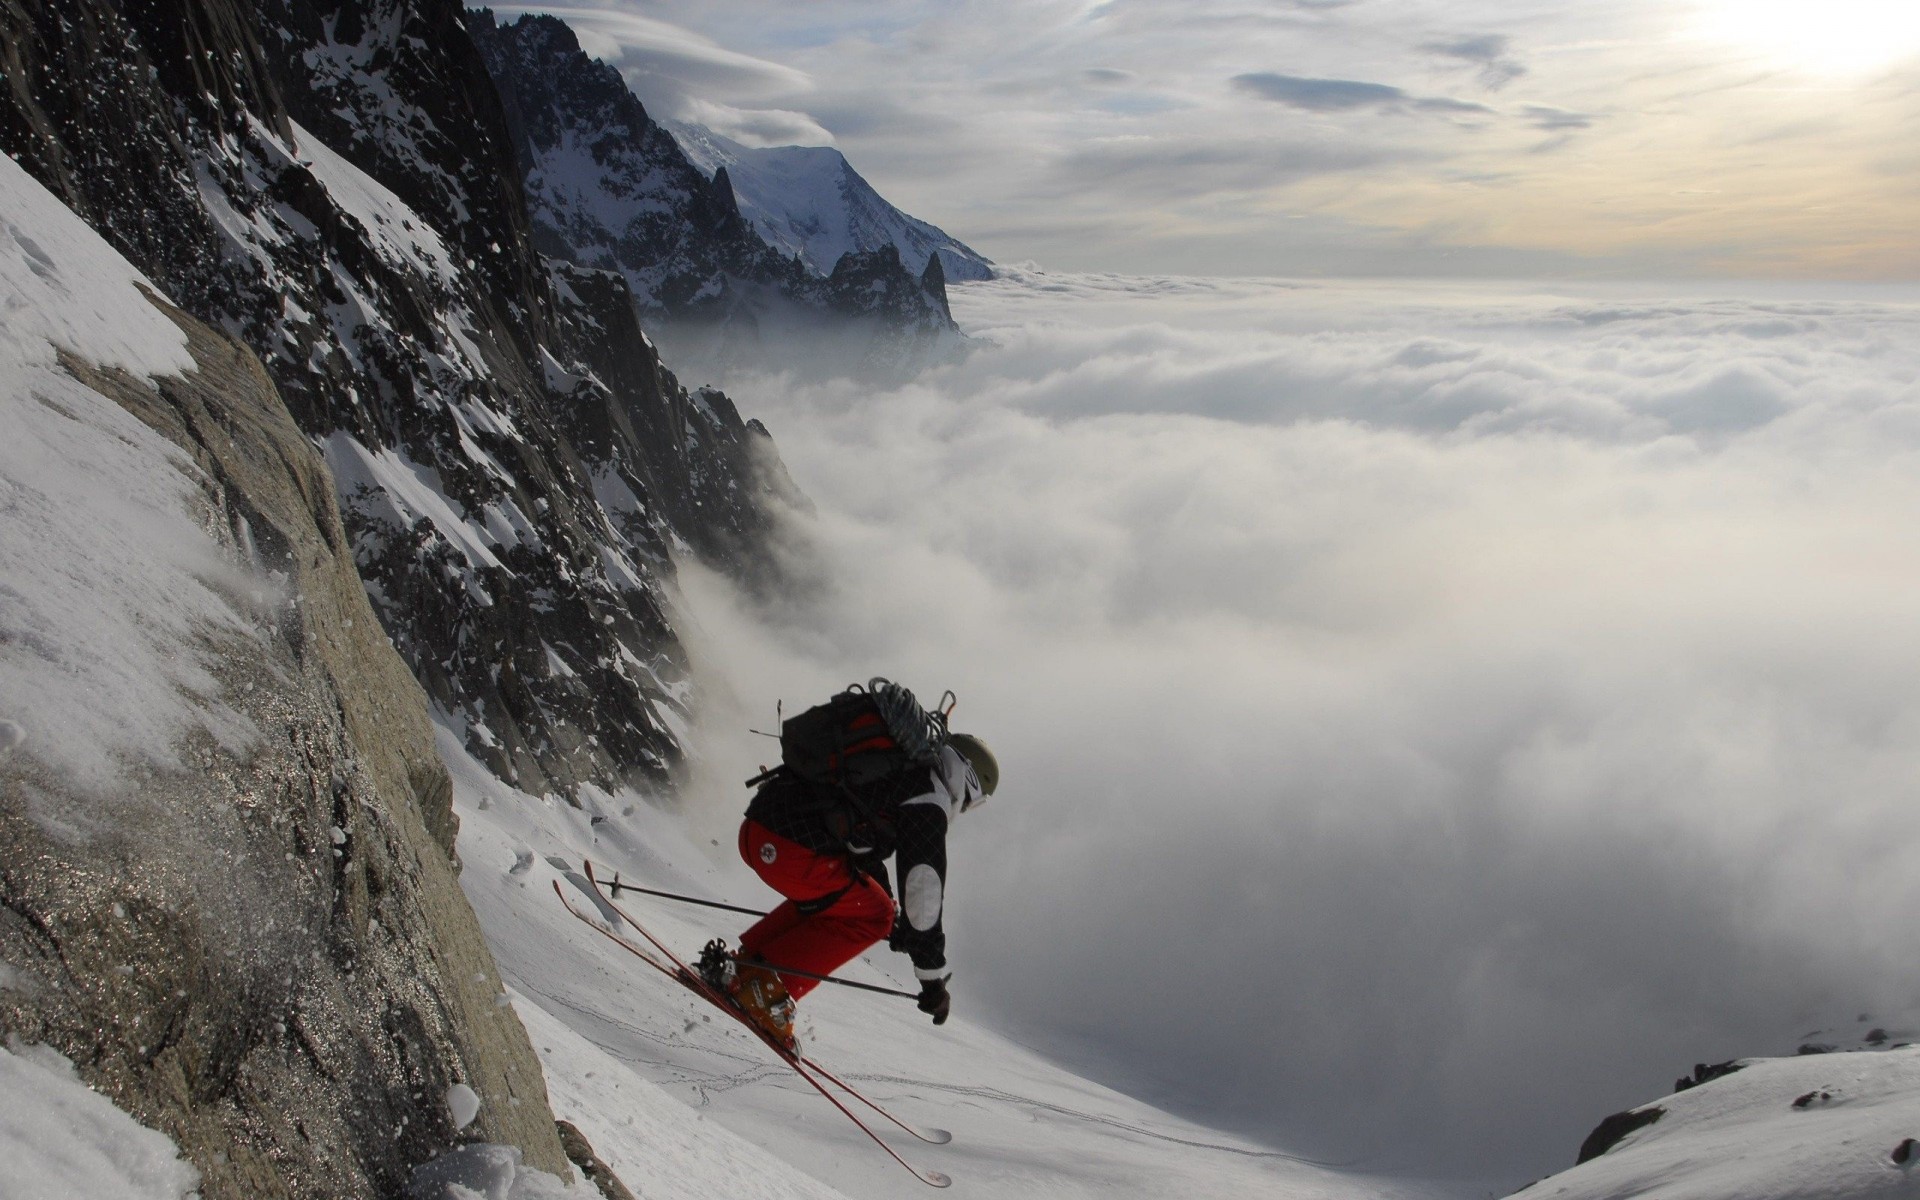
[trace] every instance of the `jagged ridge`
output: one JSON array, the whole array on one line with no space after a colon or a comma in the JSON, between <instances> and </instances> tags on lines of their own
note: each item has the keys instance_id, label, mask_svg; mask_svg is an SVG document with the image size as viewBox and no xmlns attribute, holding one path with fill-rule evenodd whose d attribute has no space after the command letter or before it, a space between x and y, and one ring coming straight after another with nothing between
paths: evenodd
<instances>
[{"instance_id":1,"label":"jagged ridge","mask_svg":"<svg viewBox=\"0 0 1920 1200\"><path fill-rule=\"evenodd\" d=\"M928 277L908 268L891 242L848 252L823 279L803 258L772 248L742 215L730 178L723 169L710 178L696 167L670 132L651 117L614 68L587 57L570 27L552 16L526 15L507 25L483 8L470 14L476 40L505 103L524 175L536 240L546 252L625 274L647 319L753 320L772 303L873 321L885 338L928 337L957 334L947 307L943 275Z\"/></svg>"}]
</instances>

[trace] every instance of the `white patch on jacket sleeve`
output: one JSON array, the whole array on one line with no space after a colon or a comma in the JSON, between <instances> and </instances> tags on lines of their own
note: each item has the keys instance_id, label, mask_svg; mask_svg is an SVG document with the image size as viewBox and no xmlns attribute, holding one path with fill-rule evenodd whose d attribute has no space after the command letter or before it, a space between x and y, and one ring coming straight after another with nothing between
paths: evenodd
<instances>
[{"instance_id":1,"label":"white patch on jacket sleeve","mask_svg":"<svg viewBox=\"0 0 1920 1200\"><path fill-rule=\"evenodd\" d=\"M914 930L925 931L933 928L939 921L943 897L942 881L933 867L924 863L915 866L909 871L903 885L903 902L908 919Z\"/></svg>"},{"instance_id":2,"label":"white patch on jacket sleeve","mask_svg":"<svg viewBox=\"0 0 1920 1200\"><path fill-rule=\"evenodd\" d=\"M953 794L941 764L929 769L928 778L928 790L900 802L901 807L912 805L931 805L939 808L950 824L955 810ZM950 754L950 749L943 749L943 753Z\"/></svg>"}]
</instances>

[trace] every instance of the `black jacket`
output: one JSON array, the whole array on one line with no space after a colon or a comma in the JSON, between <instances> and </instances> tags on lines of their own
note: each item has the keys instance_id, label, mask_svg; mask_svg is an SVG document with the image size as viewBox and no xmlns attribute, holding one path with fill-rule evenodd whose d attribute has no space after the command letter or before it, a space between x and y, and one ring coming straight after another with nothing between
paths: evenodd
<instances>
[{"instance_id":1,"label":"black jacket","mask_svg":"<svg viewBox=\"0 0 1920 1200\"><path fill-rule=\"evenodd\" d=\"M759 787L745 815L770 830L818 853L845 856L857 870L875 877L896 896L901 911L892 944L909 955L921 980L947 976L943 914L947 861L945 836L953 818L982 800L981 785L969 762L948 747L934 766L907 772L856 797L817 788L783 771ZM888 885L886 860L893 856L899 880L898 891Z\"/></svg>"}]
</instances>

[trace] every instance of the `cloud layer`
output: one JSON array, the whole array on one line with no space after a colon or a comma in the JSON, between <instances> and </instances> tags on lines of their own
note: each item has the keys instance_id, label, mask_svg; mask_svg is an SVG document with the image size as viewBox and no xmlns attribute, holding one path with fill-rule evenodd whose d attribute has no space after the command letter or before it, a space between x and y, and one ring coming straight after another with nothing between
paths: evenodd
<instances>
[{"instance_id":1,"label":"cloud layer","mask_svg":"<svg viewBox=\"0 0 1920 1200\"><path fill-rule=\"evenodd\" d=\"M1920 630L1910 602L1920 584L1920 310L1911 303L1782 295L1771 302L1262 285L1026 274L956 290L957 314L996 345L896 392L733 379L744 408L765 418L819 513L794 529L825 580L813 594L749 606L692 571L709 681L763 713L878 672L963 697L959 722L989 737L1004 764L1005 793L957 828L951 908L959 1003L1159 1101L1299 1148L1417 1173L1464 1172L1511 1184L1564 1165L1599 1116L1658 1095L1692 1062L1789 1049L1808 1028L1866 1010L1894 1022L1918 980L1908 845L1920 832ZM738 810L737 767L768 751L742 734L707 749L730 788L706 812L718 829Z\"/></svg>"}]
</instances>

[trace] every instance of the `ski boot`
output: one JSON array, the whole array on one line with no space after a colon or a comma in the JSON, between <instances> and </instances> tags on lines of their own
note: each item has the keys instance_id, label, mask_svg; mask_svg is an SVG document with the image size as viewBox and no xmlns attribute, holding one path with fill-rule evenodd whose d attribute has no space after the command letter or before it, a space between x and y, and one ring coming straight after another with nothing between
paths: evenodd
<instances>
[{"instance_id":1,"label":"ski boot","mask_svg":"<svg viewBox=\"0 0 1920 1200\"><path fill-rule=\"evenodd\" d=\"M715 938L706 944L695 964L695 970L708 987L723 994L727 993L735 972L735 960L728 950L724 939Z\"/></svg>"},{"instance_id":2,"label":"ski boot","mask_svg":"<svg viewBox=\"0 0 1920 1200\"><path fill-rule=\"evenodd\" d=\"M749 1019L790 1055L798 1055L799 1048L794 1029L795 1004L778 974L760 963L734 961L733 976L726 989L728 995Z\"/></svg>"}]
</instances>

